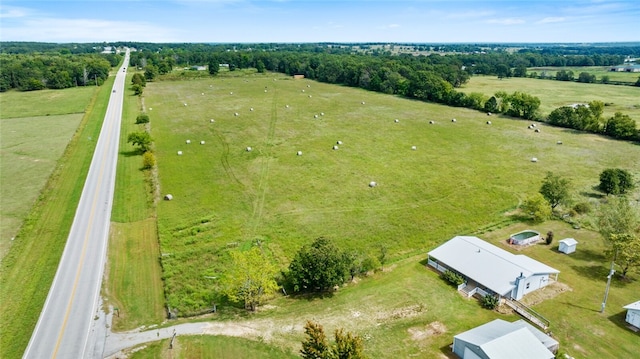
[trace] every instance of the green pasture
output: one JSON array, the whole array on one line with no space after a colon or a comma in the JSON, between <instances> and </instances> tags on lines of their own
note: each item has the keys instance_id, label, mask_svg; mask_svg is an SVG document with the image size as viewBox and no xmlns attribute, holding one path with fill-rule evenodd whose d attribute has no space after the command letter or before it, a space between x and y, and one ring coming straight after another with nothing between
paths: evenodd
<instances>
[{"instance_id":1,"label":"green pasture","mask_svg":"<svg viewBox=\"0 0 640 359\"><path fill-rule=\"evenodd\" d=\"M0 119L45 116L62 115L71 114L84 113L89 105L91 99L98 88L92 86L86 87L77 87L61 90L53 90L49 89L23 92L19 91L11 91L0 93Z\"/></svg>"},{"instance_id":2,"label":"green pasture","mask_svg":"<svg viewBox=\"0 0 640 359\"><path fill-rule=\"evenodd\" d=\"M639 77L640 73L610 71L611 66L590 66L586 67L537 67L527 68L527 74L530 74L535 71L539 76L544 73L547 76L555 77L556 73L562 70L568 71L572 71L576 80L581 72L585 72L596 76L596 81L600 82L603 76L608 76L611 82L618 82L631 84L635 84Z\"/></svg>"},{"instance_id":3,"label":"green pasture","mask_svg":"<svg viewBox=\"0 0 640 359\"><path fill-rule=\"evenodd\" d=\"M628 143L614 141L598 136L541 125L540 134L527 129L528 122L500 116L489 117L477 111L448 107L349 88L274 75L255 75L243 77L149 83L145 92L158 161L161 194L173 194L174 200L158 203L158 226L167 303L184 315L207 309L216 298L216 277L223 275L229 249L244 248L259 240L284 268L299 247L322 235L333 239L343 248L361 253L377 253L382 246L387 247L392 261L424 252L456 234L469 233L494 224L511 221L504 213L517 207L526 196L537 192L547 170L571 178L576 197L591 194L602 169L621 166L640 177L640 147ZM343 142L336 151L331 148L338 140ZM378 182L375 188L368 187L371 181Z\"/></svg>"},{"instance_id":4,"label":"green pasture","mask_svg":"<svg viewBox=\"0 0 640 359\"><path fill-rule=\"evenodd\" d=\"M55 164L55 168L43 187L37 190L40 194L30 210L9 250L5 255L0 266L0 304L0 358L19 358L26 347L47 295L63 250L82 190L91 159L104 117L113 82L112 77L79 107L87 110L62 155ZM43 147L35 150L41 156L52 149ZM25 121L50 123L39 118L34 120L26 117ZM64 118L68 120L71 116L56 116L53 120ZM12 183L13 188L22 188L23 184ZM36 102L29 105L35 109L39 107ZM57 91L74 93L75 89ZM39 138L40 143L47 143L47 139ZM27 96L33 93L20 93ZM42 133L34 129L33 133ZM4 118L2 124L4 133ZM30 137L24 139L25 143Z\"/></svg>"},{"instance_id":5,"label":"green pasture","mask_svg":"<svg viewBox=\"0 0 640 359\"><path fill-rule=\"evenodd\" d=\"M616 111L630 116L635 121L640 122L640 87L597 84L593 84L524 78L515 78L499 79L494 76L473 76L468 83L458 90L467 93L475 92L484 94L488 98L499 91L504 91L510 94L516 91L524 92L539 98L541 102L540 109L541 115L545 117L556 108L579 103L587 103L594 100L605 102L604 114L605 118L612 117Z\"/></svg>"},{"instance_id":6,"label":"green pasture","mask_svg":"<svg viewBox=\"0 0 640 359\"><path fill-rule=\"evenodd\" d=\"M83 118L83 114L62 115L0 119L0 259L7 252L24 219L27 215L55 167L59 159Z\"/></svg>"}]
</instances>

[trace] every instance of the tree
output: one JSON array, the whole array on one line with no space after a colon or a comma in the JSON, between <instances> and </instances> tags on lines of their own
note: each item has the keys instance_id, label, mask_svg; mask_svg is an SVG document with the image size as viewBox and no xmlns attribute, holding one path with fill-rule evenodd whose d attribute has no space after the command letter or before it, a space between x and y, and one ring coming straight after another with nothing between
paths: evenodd
<instances>
[{"instance_id":1,"label":"tree","mask_svg":"<svg viewBox=\"0 0 640 359\"><path fill-rule=\"evenodd\" d=\"M498 112L498 104L497 100L495 96L492 96L486 101L484 106L484 110L488 112Z\"/></svg>"},{"instance_id":2,"label":"tree","mask_svg":"<svg viewBox=\"0 0 640 359\"><path fill-rule=\"evenodd\" d=\"M143 169L150 169L154 167L156 163L156 159L154 154L153 153L153 152L148 151L143 154Z\"/></svg>"},{"instance_id":3,"label":"tree","mask_svg":"<svg viewBox=\"0 0 640 359\"><path fill-rule=\"evenodd\" d=\"M606 251L606 255L614 259L615 263L620 266L622 278L625 278L630 270L640 267L640 237L628 233L626 234L615 234L611 235L610 240L612 247Z\"/></svg>"},{"instance_id":4,"label":"tree","mask_svg":"<svg viewBox=\"0 0 640 359\"><path fill-rule=\"evenodd\" d=\"M347 277L351 263L351 259L349 255L337 247L328 239L321 237L313 242L310 246L304 246L299 250L289 266L289 271L287 276L295 292L306 291L322 291L327 290L343 283Z\"/></svg>"},{"instance_id":5,"label":"tree","mask_svg":"<svg viewBox=\"0 0 640 359\"><path fill-rule=\"evenodd\" d=\"M553 231L548 231L547 234L545 241L546 244L549 245L551 244L554 238L554 234Z\"/></svg>"},{"instance_id":6,"label":"tree","mask_svg":"<svg viewBox=\"0 0 640 359\"><path fill-rule=\"evenodd\" d=\"M541 193L537 193L533 195L526 198L523 203L521 207L522 210L526 215L530 216L535 223L540 223L546 220L550 217L552 212L551 207L549 203Z\"/></svg>"},{"instance_id":7,"label":"tree","mask_svg":"<svg viewBox=\"0 0 640 359\"><path fill-rule=\"evenodd\" d=\"M245 309L256 311L258 305L262 304L265 299L272 295L277 290L278 286L274 278L278 272L278 268L262 253L261 249L256 246L247 251L236 251L230 252L232 263L222 280L223 293L232 301L237 302L243 302Z\"/></svg>"},{"instance_id":8,"label":"tree","mask_svg":"<svg viewBox=\"0 0 640 359\"><path fill-rule=\"evenodd\" d=\"M603 236L604 240L610 243L613 235L624 235L622 234L636 235L640 230L640 212L637 207L632 207L629 202L625 197L611 197L598 209L597 224L599 233Z\"/></svg>"},{"instance_id":9,"label":"tree","mask_svg":"<svg viewBox=\"0 0 640 359\"><path fill-rule=\"evenodd\" d=\"M634 182L632 174L625 170L616 168L612 168L610 169L605 169L600 175L600 183L598 187L599 189L607 194L617 195L626 193L626 192L634 188Z\"/></svg>"},{"instance_id":10,"label":"tree","mask_svg":"<svg viewBox=\"0 0 640 359\"><path fill-rule=\"evenodd\" d=\"M142 86L142 87L146 86L146 80L144 76L139 73L134 73L132 77L132 85L136 85L137 84Z\"/></svg>"},{"instance_id":11,"label":"tree","mask_svg":"<svg viewBox=\"0 0 640 359\"><path fill-rule=\"evenodd\" d=\"M637 139L638 135L638 132L636 128L636 122L630 117L619 112L616 112L613 117L612 117L607 121L604 132L605 134L615 138L622 139Z\"/></svg>"},{"instance_id":12,"label":"tree","mask_svg":"<svg viewBox=\"0 0 640 359\"><path fill-rule=\"evenodd\" d=\"M142 85L138 84L133 84L132 86L132 90L133 90L135 95L140 96L143 94L144 87Z\"/></svg>"},{"instance_id":13,"label":"tree","mask_svg":"<svg viewBox=\"0 0 640 359\"><path fill-rule=\"evenodd\" d=\"M507 65L503 64L497 64L495 68L496 73L499 79L502 79L506 77L510 77L511 75L511 71L509 67Z\"/></svg>"},{"instance_id":14,"label":"tree","mask_svg":"<svg viewBox=\"0 0 640 359\"><path fill-rule=\"evenodd\" d=\"M306 337L302 344L302 348L301 352L302 358L309 359L328 359L328 356L330 347L322 326L307 320L304 328Z\"/></svg>"},{"instance_id":15,"label":"tree","mask_svg":"<svg viewBox=\"0 0 640 359\"><path fill-rule=\"evenodd\" d=\"M155 66L151 64L148 64L145 68L144 76L147 81L151 81L155 79L157 77L158 73L158 68Z\"/></svg>"},{"instance_id":16,"label":"tree","mask_svg":"<svg viewBox=\"0 0 640 359\"><path fill-rule=\"evenodd\" d=\"M585 83L595 83L596 81L596 76L588 73L589 72L581 72L578 76L578 82Z\"/></svg>"},{"instance_id":17,"label":"tree","mask_svg":"<svg viewBox=\"0 0 640 359\"><path fill-rule=\"evenodd\" d=\"M559 204L565 204L569 201L570 197L569 189L570 187L570 181L567 179L554 174L552 172L548 172L545 178L539 191L549 203L551 205L551 209L555 209Z\"/></svg>"},{"instance_id":18,"label":"tree","mask_svg":"<svg viewBox=\"0 0 640 359\"><path fill-rule=\"evenodd\" d=\"M340 329L336 330L334 335L335 339L335 344L332 350L332 358L339 359L362 359L366 358L363 352L364 348L362 339L358 335L353 335L349 332L345 333L341 327Z\"/></svg>"},{"instance_id":19,"label":"tree","mask_svg":"<svg viewBox=\"0 0 640 359\"><path fill-rule=\"evenodd\" d=\"M132 144L134 146L138 146L141 153L149 151L152 143L152 139L150 135L144 131L139 132L133 132L128 135L127 142Z\"/></svg>"},{"instance_id":20,"label":"tree","mask_svg":"<svg viewBox=\"0 0 640 359\"><path fill-rule=\"evenodd\" d=\"M305 333L306 337L302 344L301 357L307 359L366 359L364 352L364 347L362 338L349 332L345 333L342 328L336 330L334 334L335 342L332 346L328 342L322 326L307 320L305 326Z\"/></svg>"}]
</instances>

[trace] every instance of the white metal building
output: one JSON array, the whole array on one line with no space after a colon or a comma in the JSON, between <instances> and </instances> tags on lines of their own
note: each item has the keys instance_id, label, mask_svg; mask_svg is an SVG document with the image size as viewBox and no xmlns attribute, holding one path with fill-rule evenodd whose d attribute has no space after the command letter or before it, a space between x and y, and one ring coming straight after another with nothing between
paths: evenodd
<instances>
[{"instance_id":1,"label":"white metal building","mask_svg":"<svg viewBox=\"0 0 640 359\"><path fill-rule=\"evenodd\" d=\"M622 308L627 309L626 320L626 322L638 328L640 328L640 301L639 301L632 303Z\"/></svg>"},{"instance_id":2,"label":"white metal building","mask_svg":"<svg viewBox=\"0 0 640 359\"><path fill-rule=\"evenodd\" d=\"M559 241L559 246L558 250L563 253L568 254L575 252L576 248L578 242L573 238L566 238L564 239Z\"/></svg>"},{"instance_id":3,"label":"white metal building","mask_svg":"<svg viewBox=\"0 0 640 359\"><path fill-rule=\"evenodd\" d=\"M516 255L491 244L476 237L468 236L456 236L428 253L428 264L442 272L449 269L462 275L469 281L473 281L484 290L488 290L500 296L519 300L526 294L547 285L553 280L557 280L559 271L524 255Z\"/></svg>"},{"instance_id":4,"label":"white metal building","mask_svg":"<svg viewBox=\"0 0 640 359\"><path fill-rule=\"evenodd\" d=\"M511 323L500 319L495 320L454 336L452 349L457 356L463 359L511 359L516 358L539 359L554 359L554 354L558 349L559 343L555 340L523 320L516 321Z\"/></svg>"}]
</instances>

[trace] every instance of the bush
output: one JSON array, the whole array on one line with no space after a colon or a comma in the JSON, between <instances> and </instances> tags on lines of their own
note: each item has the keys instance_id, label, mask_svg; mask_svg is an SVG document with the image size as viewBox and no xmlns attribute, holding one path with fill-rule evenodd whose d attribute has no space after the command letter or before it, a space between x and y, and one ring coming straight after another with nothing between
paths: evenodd
<instances>
[{"instance_id":1,"label":"bush","mask_svg":"<svg viewBox=\"0 0 640 359\"><path fill-rule=\"evenodd\" d=\"M497 307L499 303L499 299L492 295L488 295L487 293L481 300L481 304L484 308L492 310L496 308Z\"/></svg>"},{"instance_id":2,"label":"bush","mask_svg":"<svg viewBox=\"0 0 640 359\"><path fill-rule=\"evenodd\" d=\"M550 245L552 242L554 237L554 233L552 231L548 231L550 232L547 232L546 240L545 240L547 245Z\"/></svg>"},{"instance_id":3,"label":"bush","mask_svg":"<svg viewBox=\"0 0 640 359\"><path fill-rule=\"evenodd\" d=\"M442 275L443 278L448 282L457 287L458 286L465 282L464 278L459 274L449 270L446 270Z\"/></svg>"},{"instance_id":4,"label":"bush","mask_svg":"<svg viewBox=\"0 0 640 359\"><path fill-rule=\"evenodd\" d=\"M155 157L153 153L149 151L148 151L143 154L143 169L150 169L154 167L156 163L156 161Z\"/></svg>"},{"instance_id":5,"label":"bush","mask_svg":"<svg viewBox=\"0 0 640 359\"><path fill-rule=\"evenodd\" d=\"M136 119L136 124L145 124L150 122L149 117L147 114L143 113L139 115L138 115Z\"/></svg>"},{"instance_id":6,"label":"bush","mask_svg":"<svg viewBox=\"0 0 640 359\"><path fill-rule=\"evenodd\" d=\"M573 208L574 211L578 214L586 214L591 212L592 208L590 203L586 202L579 202L581 203L577 203Z\"/></svg>"}]
</instances>

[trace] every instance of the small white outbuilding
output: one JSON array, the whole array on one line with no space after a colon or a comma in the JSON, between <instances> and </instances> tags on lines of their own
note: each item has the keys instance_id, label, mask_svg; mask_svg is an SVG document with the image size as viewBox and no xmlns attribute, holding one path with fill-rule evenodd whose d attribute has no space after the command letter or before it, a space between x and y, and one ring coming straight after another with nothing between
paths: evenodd
<instances>
[{"instance_id":1,"label":"small white outbuilding","mask_svg":"<svg viewBox=\"0 0 640 359\"><path fill-rule=\"evenodd\" d=\"M627 309L627 311L625 321L633 326L637 328L640 328L640 301L639 301L632 303L622 308Z\"/></svg>"},{"instance_id":2,"label":"small white outbuilding","mask_svg":"<svg viewBox=\"0 0 640 359\"><path fill-rule=\"evenodd\" d=\"M578 242L573 238L566 238L559 241L559 246L558 250L563 253L568 254L575 252L576 248Z\"/></svg>"}]
</instances>

